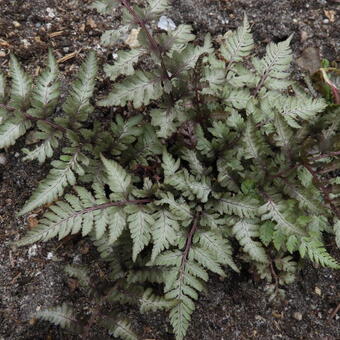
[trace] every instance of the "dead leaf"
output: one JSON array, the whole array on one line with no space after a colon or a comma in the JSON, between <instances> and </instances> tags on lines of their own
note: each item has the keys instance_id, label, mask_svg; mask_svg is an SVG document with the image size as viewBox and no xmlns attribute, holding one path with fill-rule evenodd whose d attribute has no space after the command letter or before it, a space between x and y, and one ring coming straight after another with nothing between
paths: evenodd
<instances>
[{"instance_id":1,"label":"dead leaf","mask_svg":"<svg viewBox=\"0 0 340 340\"><path fill-rule=\"evenodd\" d=\"M62 63L70 59L74 58L77 54L77 52L72 52L57 60L58 63Z\"/></svg>"},{"instance_id":2,"label":"dead leaf","mask_svg":"<svg viewBox=\"0 0 340 340\"><path fill-rule=\"evenodd\" d=\"M128 37L125 41L126 44L131 48L136 48L140 46L138 39L138 35L140 30L140 28L136 29L132 29Z\"/></svg>"},{"instance_id":3,"label":"dead leaf","mask_svg":"<svg viewBox=\"0 0 340 340\"><path fill-rule=\"evenodd\" d=\"M35 228L38 224L38 219L36 218L37 214L33 214L29 216L28 216L27 220L29 228L30 229L31 229Z\"/></svg>"},{"instance_id":4,"label":"dead leaf","mask_svg":"<svg viewBox=\"0 0 340 340\"><path fill-rule=\"evenodd\" d=\"M333 10L324 10L324 12L326 16L329 20L330 22L334 22L335 20L335 16L336 12Z\"/></svg>"},{"instance_id":5,"label":"dead leaf","mask_svg":"<svg viewBox=\"0 0 340 340\"><path fill-rule=\"evenodd\" d=\"M50 38L53 38L59 36L63 34L63 31L55 31L57 32L53 32L49 34L48 34Z\"/></svg>"}]
</instances>

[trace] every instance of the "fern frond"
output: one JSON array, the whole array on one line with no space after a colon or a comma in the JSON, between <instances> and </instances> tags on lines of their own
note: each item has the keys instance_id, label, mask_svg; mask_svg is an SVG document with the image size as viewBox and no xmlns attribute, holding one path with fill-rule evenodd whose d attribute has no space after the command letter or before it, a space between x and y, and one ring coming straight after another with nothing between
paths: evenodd
<instances>
[{"instance_id":1,"label":"fern frond","mask_svg":"<svg viewBox=\"0 0 340 340\"><path fill-rule=\"evenodd\" d=\"M115 0L97 0L93 2L89 7L90 8L96 9L100 14L107 14L111 15L114 9L120 5L120 2L119 2Z\"/></svg>"},{"instance_id":2,"label":"fern frond","mask_svg":"<svg viewBox=\"0 0 340 340\"><path fill-rule=\"evenodd\" d=\"M111 124L111 130L113 134L114 139L111 151L113 155L119 155L129 147L137 138L139 136L143 133L143 129L139 126L143 118L142 114L133 116L126 120L123 119L121 115L116 115L116 122Z\"/></svg>"},{"instance_id":3,"label":"fern frond","mask_svg":"<svg viewBox=\"0 0 340 340\"><path fill-rule=\"evenodd\" d=\"M96 56L95 52L91 51L88 55L86 59L82 64L78 73L77 78L72 85L72 89L63 106L64 112L68 115L67 119L69 119L71 125L73 124L73 120L80 121L85 121L93 110L93 106L89 103L93 95L95 84L95 80L97 73L98 68L97 63Z\"/></svg>"},{"instance_id":4,"label":"fern frond","mask_svg":"<svg viewBox=\"0 0 340 340\"><path fill-rule=\"evenodd\" d=\"M25 148L21 149L26 155L22 160L33 160L37 159L41 163L45 162L46 158L52 157L54 152L53 150L57 148L59 144L59 140L62 136L62 132L51 127L43 122L37 122L38 131L35 130L34 137L42 140L41 144L32 150Z\"/></svg>"},{"instance_id":5,"label":"fern frond","mask_svg":"<svg viewBox=\"0 0 340 340\"><path fill-rule=\"evenodd\" d=\"M273 43L269 44L266 49L266 53L265 57L261 60L260 64L257 70L262 77L264 84L273 88L273 85L275 84L274 89L280 89L282 83L284 88L288 84L283 80L289 76L288 70L289 66L292 59L292 52L289 45L292 38L292 34L288 39L284 41L277 44ZM277 80L277 83L274 83L273 80Z\"/></svg>"},{"instance_id":6,"label":"fern frond","mask_svg":"<svg viewBox=\"0 0 340 340\"><path fill-rule=\"evenodd\" d=\"M250 31L250 28L246 14L243 21L243 25L236 30L236 31L229 34L228 33L224 36L225 40L224 40L220 49L221 54L229 64L229 69L232 63L242 61L243 58L249 55L254 46L254 43L252 35Z\"/></svg>"},{"instance_id":7,"label":"fern frond","mask_svg":"<svg viewBox=\"0 0 340 340\"><path fill-rule=\"evenodd\" d=\"M232 197L226 194L221 198L219 198L216 207L217 211L229 215L235 215L241 217L246 217L248 218L255 217L258 213L259 204L257 200L253 198L245 196L245 197L240 196L236 196Z\"/></svg>"},{"instance_id":8,"label":"fern frond","mask_svg":"<svg viewBox=\"0 0 340 340\"><path fill-rule=\"evenodd\" d=\"M12 79L12 84L10 98L10 105L16 108L25 108L30 100L29 96L31 92L32 82L31 78L25 73L23 69L14 55L11 55L10 66L10 72Z\"/></svg>"},{"instance_id":9,"label":"fern frond","mask_svg":"<svg viewBox=\"0 0 340 340\"><path fill-rule=\"evenodd\" d=\"M167 58L167 66L171 73L175 75L179 75L183 72L194 68L196 64L198 59L204 54L208 54L213 53L213 47L212 49L211 39L210 35L206 35L203 46L197 46L189 45L182 51L174 51L171 58Z\"/></svg>"},{"instance_id":10,"label":"fern frond","mask_svg":"<svg viewBox=\"0 0 340 340\"><path fill-rule=\"evenodd\" d=\"M311 261L312 261L325 267L336 269L340 269L340 265L327 251L324 247L323 243L319 240L314 238L303 238L300 245L299 250L301 257L304 258L306 254L307 254Z\"/></svg>"},{"instance_id":11,"label":"fern frond","mask_svg":"<svg viewBox=\"0 0 340 340\"><path fill-rule=\"evenodd\" d=\"M156 18L166 11L169 7L169 0L147 0L148 5L144 10L146 18L149 20L155 19Z\"/></svg>"},{"instance_id":12,"label":"fern frond","mask_svg":"<svg viewBox=\"0 0 340 340\"><path fill-rule=\"evenodd\" d=\"M168 32L164 38L160 42L163 49L163 50L168 51L167 54L170 58L174 52L175 51L181 51L187 46L188 42L192 41L196 38L194 34L192 34L192 26L183 24L181 24L173 31Z\"/></svg>"},{"instance_id":13,"label":"fern frond","mask_svg":"<svg viewBox=\"0 0 340 340\"><path fill-rule=\"evenodd\" d=\"M159 76L151 72L147 72L137 71L132 75L128 77L121 82L116 85L107 98L100 100L98 103L99 106L125 106L127 102L132 101L134 107L137 108L141 107L143 105L148 105L151 100L159 99L163 92L163 89L161 85L161 80Z\"/></svg>"},{"instance_id":14,"label":"fern frond","mask_svg":"<svg viewBox=\"0 0 340 340\"><path fill-rule=\"evenodd\" d=\"M280 230L285 234L289 236L289 235L294 234L302 236L306 236L306 232L293 222L292 222L288 212L287 203L283 201L277 203L270 198L264 205L259 208L259 214L262 215L261 220L271 220L276 222L276 228Z\"/></svg>"},{"instance_id":15,"label":"fern frond","mask_svg":"<svg viewBox=\"0 0 340 340\"><path fill-rule=\"evenodd\" d=\"M176 219L176 216L166 209L163 208L158 210L153 216L155 222L152 226L152 230L153 246L151 258L152 262L163 250L170 248L170 245L176 245L177 239L177 233L179 229L179 225Z\"/></svg>"},{"instance_id":16,"label":"fern frond","mask_svg":"<svg viewBox=\"0 0 340 340\"><path fill-rule=\"evenodd\" d=\"M104 156L101 156L101 159L104 165L107 177L107 183L113 193L109 196L113 200L118 200L126 198L129 189L132 181L131 177L116 161L106 159Z\"/></svg>"},{"instance_id":17,"label":"fern frond","mask_svg":"<svg viewBox=\"0 0 340 340\"><path fill-rule=\"evenodd\" d=\"M187 161L190 167L191 171L194 175L198 176L198 178L203 175L206 171L203 166L203 165L199 159L197 154L194 150L190 150L190 149L185 148L181 150L181 158L186 161Z\"/></svg>"},{"instance_id":18,"label":"fern frond","mask_svg":"<svg viewBox=\"0 0 340 340\"><path fill-rule=\"evenodd\" d=\"M163 159L162 157L163 162L162 163L162 167L164 171L164 176L167 177L174 175L179 168L180 166L180 159L175 160L172 155L165 150L164 149L163 155Z\"/></svg>"},{"instance_id":19,"label":"fern frond","mask_svg":"<svg viewBox=\"0 0 340 340\"><path fill-rule=\"evenodd\" d=\"M132 331L131 327L131 323L127 320L125 319L121 319L119 320L114 322L114 324L109 330L110 334L117 338L120 338L124 340L137 340L140 338Z\"/></svg>"},{"instance_id":20,"label":"fern frond","mask_svg":"<svg viewBox=\"0 0 340 340\"><path fill-rule=\"evenodd\" d=\"M230 266L234 271L239 272L239 270L234 262L232 258L232 249L230 245L227 241L223 239L222 235L216 232L203 232L199 234L199 244L205 249L209 252L213 254L214 258L221 264Z\"/></svg>"},{"instance_id":21,"label":"fern frond","mask_svg":"<svg viewBox=\"0 0 340 340\"><path fill-rule=\"evenodd\" d=\"M162 198L154 203L157 205L165 204L169 205L169 209L179 220L188 222L189 221L191 221L192 217L191 211L189 206L188 205L183 199L184 198L176 199L175 198L171 192L166 192L168 193L163 193L159 196Z\"/></svg>"},{"instance_id":22,"label":"fern frond","mask_svg":"<svg viewBox=\"0 0 340 340\"><path fill-rule=\"evenodd\" d=\"M166 108L156 109L151 110L150 115L152 119L151 123L157 130L157 136L161 138L167 138L171 136L185 119L186 117L185 111L184 111L179 102L174 105Z\"/></svg>"},{"instance_id":23,"label":"fern frond","mask_svg":"<svg viewBox=\"0 0 340 340\"><path fill-rule=\"evenodd\" d=\"M248 119L244 133L243 139L244 143L245 150L244 157L247 159L251 159L253 158L258 159L262 157L263 155L268 154L269 150L267 145L263 139L263 138L260 132L256 129L255 125L252 121L251 119Z\"/></svg>"},{"instance_id":24,"label":"fern frond","mask_svg":"<svg viewBox=\"0 0 340 340\"><path fill-rule=\"evenodd\" d=\"M255 238L259 237L259 226L252 220L242 219L234 225L232 231L238 241L243 248L244 251L250 255L250 257L256 261L264 263L268 263L269 261L265 251L260 242L252 240Z\"/></svg>"},{"instance_id":25,"label":"fern frond","mask_svg":"<svg viewBox=\"0 0 340 340\"><path fill-rule=\"evenodd\" d=\"M53 112L58 100L60 93L60 84L57 80L58 74L58 68L56 60L52 54L51 50L49 50L47 67L40 76L37 80L34 88L32 94L31 105L32 103L33 108L29 110L29 114L35 117L46 117Z\"/></svg>"},{"instance_id":26,"label":"fern frond","mask_svg":"<svg viewBox=\"0 0 340 340\"><path fill-rule=\"evenodd\" d=\"M118 57L114 64L115 65L105 64L104 67L104 71L109 78L113 81L119 76L122 75L130 76L135 72L134 68L134 64L138 62L138 60L145 52L145 50L141 48L135 48L137 49L132 49L128 51L120 51L117 53Z\"/></svg>"},{"instance_id":27,"label":"fern frond","mask_svg":"<svg viewBox=\"0 0 340 340\"><path fill-rule=\"evenodd\" d=\"M296 96L282 99L277 104L280 113L290 126L294 128L299 128L300 126L299 121L303 120L307 121L313 119L316 115L324 110L326 106L326 102L322 99L317 99L311 98L304 96Z\"/></svg>"},{"instance_id":28,"label":"fern frond","mask_svg":"<svg viewBox=\"0 0 340 340\"><path fill-rule=\"evenodd\" d=\"M90 280L88 270L84 267L73 265L66 265L64 269L66 273L70 276L75 278L79 280L80 285L84 287L88 287L90 283Z\"/></svg>"},{"instance_id":29,"label":"fern frond","mask_svg":"<svg viewBox=\"0 0 340 340\"><path fill-rule=\"evenodd\" d=\"M63 305L51 308L37 312L35 315L37 318L48 321L63 328L70 328L74 326L77 322L77 321L74 317L74 309L66 304L65 302Z\"/></svg>"},{"instance_id":30,"label":"fern frond","mask_svg":"<svg viewBox=\"0 0 340 340\"><path fill-rule=\"evenodd\" d=\"M153 293L152 289L148 288L149 289L146 289L139 301L140 303L140 311L143 313L151 311L156 312L154 311L163 310L167 310L169 309L175 304L174 301L170 301L165 299L164 297L158 296Z\"/></svg>"},{"instance_id":31,"label":"fern frond","mask_svg":"<svg viewBox=\"0 0 340 340\"><path fill-rule=\"evenodd\" d=\"M40 183L38 187L20 211L19 216L23 215L30 211L47 203L51 203L62 194L66 186L75 184L76 180L75 173L82 174L85 172L79 163L79 159L85 157L76 150L73 155L65 155L60 157L60 160L56 160L51 163L53 167L45 179Z\"/></svg>"},{"instance_id":32,"label":"fern frond","mask_svg":"<svg viewBox=\"0 0 340 340\"><path fill-rule=\"evenodd\" d=\"M126 215L123 210L118 210L116 211L112 211L108 217L106 218L109 222L109 239L107 243L112 244L117 241L117 240L121 235L125 229L127 225Z\"/></svg>"},{"instance_id":33,"label":"fern frond","mask_svg":"<svg viewBox=\"0 0 340 340\"><path fill-rule=\"evenodd\" d=\"M132 257L133 261L136 261L138 255L149 243L151 239L152 229L151 229L155 222L151 211L146 207L134 206L130 206L125 209L128 214L129 214L127 219L129 228L131 233L131 237L133 242Z\"/></svg>"},{"instance_id":34,"label":"fern frond","mask_svg":"<svg viewBox=\"0 0 340 340\"><path fill-rule=\"evenodd\" d=\"M0 125L0 149L8 147L15 144L16 140L20 137L24 135L28 129L32 126L31 122L25 119L21 119L11 118L6 120L2 123Z\"/></svg>"},{"instance_id":35,"label":"fern frond","mask_svg":"<svg viewBox=\"0 0 340 340\"><path fill-rule=\"evenodd\" d=\"M293 132L284 119L278 114L276 114L274 120L274 125L276 133L273 137L275 141L277 146L284 148L286 150L290 149L292 146L292 142Z\"/></svg>"}]
</instances>

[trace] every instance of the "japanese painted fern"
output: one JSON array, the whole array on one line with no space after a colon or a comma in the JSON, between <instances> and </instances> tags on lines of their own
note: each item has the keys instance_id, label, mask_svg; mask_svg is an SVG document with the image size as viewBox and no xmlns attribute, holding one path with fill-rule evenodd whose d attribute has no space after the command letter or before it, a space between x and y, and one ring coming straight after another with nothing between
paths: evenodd
<instances>
[{"instance_id":1,"label":"japanese painted fern","mask_svg":"<svg viewBox=\"0 0 340 340\"><path fill-rule=\"evenodd\" d=\"M226 34L217 48L208 34L201 43L195 42L190 25L181 25L170 31L158 30L155 23L168 6L168 0L149 0L144 7L131 4L129 0L97 0L91 5L101 13L109 13L120 4L123 8L126 30L139 25L139 47L118 52L118 58L113 65L104 65L105 75L115 81L109 94L97 100L94 95L97 66L95 53L91 52L83 63L64 103L60 106L60 86L57 63L50 51L46 69L33 83L13 55L10 64L11 89L7 89L4 75L0 75L0 147L7 148L28 131L33 131L38 143L34 149L24 149L24 160L36 160L41 164L61 150L60 158L51 162L51 170L18 214L22 215L38 207L48 206L38 225L17 243L23 245L78 233L91 239L104 260L110 263L112 287L102 298L117 303L138 303L142 312L160 309L168 310L176 339L185 338L196 302L212 272L224 277L227 267L239 272L240 259L251 263L268 282L272 295L279 292L278 285L291 282L296 271L297 254L323 266L339 269L340 265L326 250L322 239L325 233L335 233L338 247L340 238L339 187L339 108L327 109L323 99L311 97L288 77L291 59L290 40L268 45L265 56L261 58L252 56L254 44L247 18L236 32ZM97 321L115 336L124 339L136 339L127 319L117 316ZM65 326L77 323L69 306L64 305L41 313L37 316ZM68 272L87 287L90 281L84 271L69 267ZM152 289L157 284L163 288L164 296L158 296ZM116 109L113 118L105 107ZM98 112L104 113L104 119L96 119ZM148 67L139 69L140 61ZM240 249L238 258L232 254Z\"/></svg>"}]
</instances>

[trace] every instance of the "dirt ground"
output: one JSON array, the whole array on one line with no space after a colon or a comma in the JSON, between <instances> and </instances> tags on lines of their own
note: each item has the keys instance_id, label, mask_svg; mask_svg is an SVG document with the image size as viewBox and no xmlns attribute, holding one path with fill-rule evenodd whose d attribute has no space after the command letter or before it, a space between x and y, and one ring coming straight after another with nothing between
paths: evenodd
<instances>
[{"instance_id":1,"label":"dirt ground","mask_svg":"<svg viewBox=\"0 0 340 340\"><path fill-rule=\"evenodd\" d=\"M90 303L81 290L75 289L63 274L62 267L68 263L89 263L95 258L94 250L84 241L74 238L64 242L53 241L35 246L16 249L10 244L25 233L28 224L35 222L35 216L17 219L15 214L48 170L48 164L42 167L34 163L23 163L20 149L25 145L25 138L21 138L19 144L0 154L0 340L48 339L52 340L77 338L47 323L37 323L30 316L34 311L71 300L79 310L90 311ZM314 267L307 264L294 284L287 287L286 299L269 303L263 282L255 280L246 270L240 275L232 274L222 282L217 276L211 280L201 298L194 315L187 339L221 340L266 339L310 339L331 340L340 339L339 313L329 320L329 316L340 301L340 272ZM88 49L96 49L102 63L112 59L112 50L100 46L100 35L106 29L119 26L120 16L105 18L86 8L90 1L82 0L0 0L0 64L3 70L7 69L10 51L14 53L32 72L37 72L42 67L48 48L51 47L59 59L68 55L69 59L59 64L65 77L72 74ZM292 47L296 57L308 46L319 47L321 56L331 60L339 60L340 35L339 18L339 0L174 0L174 7L168 15L177 23L192 23L197 34L208 31L218 34L237 27L246 13L252 26L260 54L268 41L282 41L294 32ZM144 339L173 340L170 327L163 314L151 314L140 316L133 309L128 312L134 317L135 326ZM108 336L95 329L90 339L104 339ZM328 247L334 256L339 257L339 253L331 240Z\"/></svg>"}]
</instances>

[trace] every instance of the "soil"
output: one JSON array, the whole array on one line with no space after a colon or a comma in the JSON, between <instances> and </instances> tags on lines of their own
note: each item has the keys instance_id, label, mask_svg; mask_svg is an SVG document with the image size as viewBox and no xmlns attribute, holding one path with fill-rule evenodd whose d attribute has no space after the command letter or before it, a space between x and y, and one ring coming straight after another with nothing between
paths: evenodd
<instances>
[{"instance_id":1,"label":"soil","mask_svg":"<svg viewBox=\"0 0 340 340\"><path fill-rule=\"evenodd\" d=\"M53 241L35 246L17 249L10 244L21 237L30 225L36 223L36 215L32 214L25 218L16 218L16 213L48 170L48 164L42 167L35 163L23 162L20 150L26 144L23 137L17 145L0 154L0 339L78 339L72 335L45 322L37 322L31 316L34 311L67 301L73 302L78 310L87 311L91 310L91 303L82 290L77 288L63 275L63 266L68 263L90 263L95 257L95 251L84 241L74 238L61 242ZM256 280L246 271L240 275L232 274L222 281L219 277L213 277L197 305L188 334L187 339L225 340L260 339L314 339L331 340L340 339L339 313L329 320L329 316L340 301L340 272L306 265L294 283L286 288L286 298L282 301L269 302L264 289L264 283ZM59 59L69 54L69 59L59 64L65 78L73 73L88 49L96 49L102 63L112 58L112 49L107 49L100 45L100 36L103 31L119 25L120 19L119 15L104 18L86 7L91 1L65 0L0 0L0 65L6 71L10 52L16 54L20 61L33 72L38 72L43 65L48 48L51 47ZM297 58L307 46L319 47L321 56L330 60L339 60L340 30L336 24L339 20L339 0L280 0L175 0L169 15L177 23L192 23L197 34L208 32L219 34L237 27L246 13L251 24L261 55L267 42L283 40L294 32L292 47ZM134 323L144 339L173 339L169 325L164 314L154 313L141 316L132 308L129 312L134 318ZM95 328L88 338L95 339L104 339L108 337ZM330 242L329 248L334 256L339 256L334 243Z\"/></svg>"}]
</instances>

